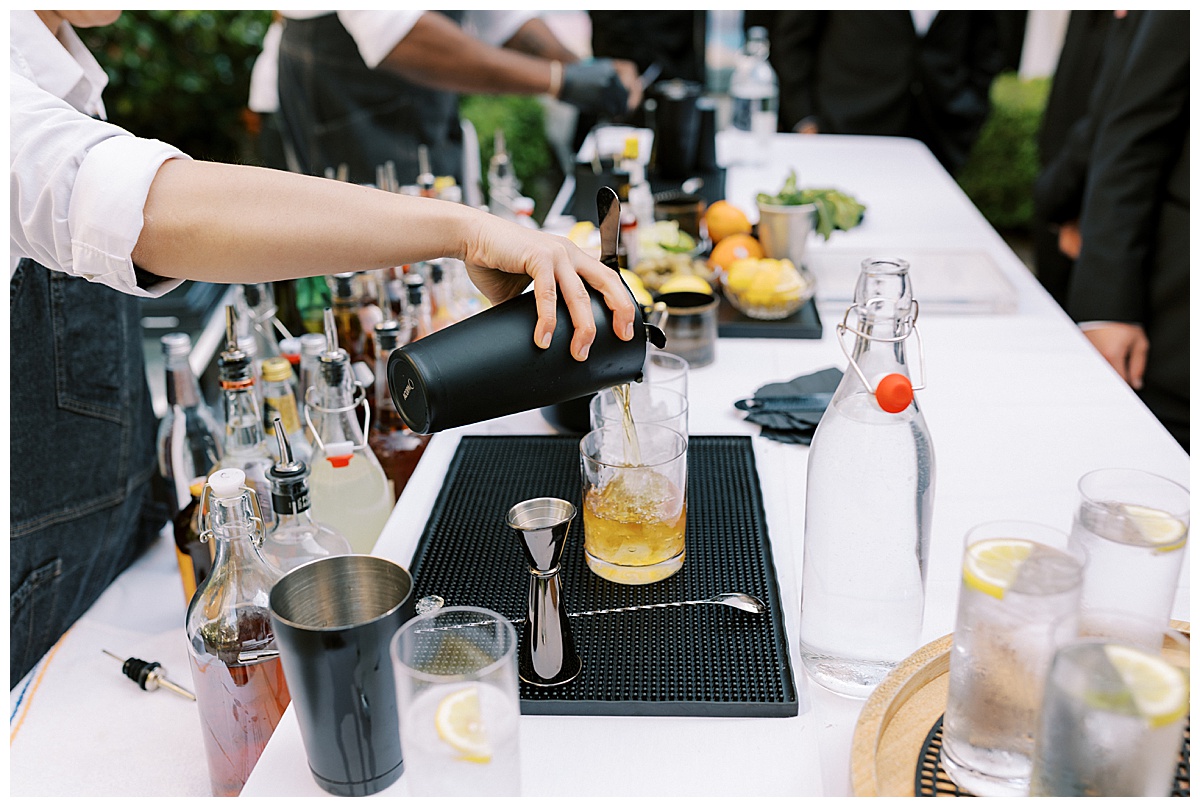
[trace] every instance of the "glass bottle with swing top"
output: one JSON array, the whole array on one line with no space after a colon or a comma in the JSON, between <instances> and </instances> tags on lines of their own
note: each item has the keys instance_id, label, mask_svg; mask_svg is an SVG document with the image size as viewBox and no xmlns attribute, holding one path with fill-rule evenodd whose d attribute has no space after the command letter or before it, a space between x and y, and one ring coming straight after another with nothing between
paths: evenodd
<instances>
[{"instance_id":1,"label":"glass bottle with swing top","mask_svg":"<svg viewBox=\"0 0 1200 807\"><path fill-rule=\"evenodd\" d=\"M339 345L332 309L326 309L326 351L319 356L315 385L306 392L305 417L315 442L309 481L313 516L342 533L356 553L370 553L383 529L394 503L388 481L380 462L370 448L366 436L370 429L370 403L365 389L352 370L350 356ZM361 404L365 413L365 424L358 423L357 410Z\"/></svg>"},{"instance_id":2,"label":"glass bottle with swing top","mask_svg":"<svg viewBox=\"0 0 1200 807\"><path fill-rule=\"evenodd\" d=\"M840 693L864 698L900 662L919 647L923 617L935 475L934 447L913 391L924 388L924 362L916 322L919 306L913 298L908 263L898 259L865 259L852 303L836 332L849 364L814 434L808 457L800 631L801 653L806 668L819 684ZM921 365L919 386L913 386L908 347L914 343Z\"/></svg>"}]
</instances>

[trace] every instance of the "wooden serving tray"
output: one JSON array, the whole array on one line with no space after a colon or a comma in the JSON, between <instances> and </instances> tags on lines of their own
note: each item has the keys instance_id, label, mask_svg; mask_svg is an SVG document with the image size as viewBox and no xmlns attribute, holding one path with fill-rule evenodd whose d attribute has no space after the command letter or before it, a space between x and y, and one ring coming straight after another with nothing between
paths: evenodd
<instances>
[{"instance_id":1,"label":"wooden serving tray","mask_svg":"<svg viewBox=\"0 0 1200 807\"><path fill-rule=\"evenodd\" d=\"M914 781L922 746L932 727L945 710L948 698L949 658L953 635L946 635L922 647L896 667L873 691L861 711L852 739L851 752L851 773L853 796L914 796ZM1172 619L1171 628L1190 636L1190 623Z\"/></svg>"}]
</instances>

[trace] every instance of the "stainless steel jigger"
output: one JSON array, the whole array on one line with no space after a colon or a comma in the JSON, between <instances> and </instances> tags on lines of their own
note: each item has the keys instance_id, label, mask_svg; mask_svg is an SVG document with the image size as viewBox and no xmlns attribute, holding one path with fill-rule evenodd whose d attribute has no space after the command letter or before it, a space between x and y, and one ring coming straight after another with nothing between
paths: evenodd
<instances>
[{"instance_id":1,"label":"stainless steel jigger","mask_svg":"<svg viewBox=\"0 0 1200 807\"><path fill-rule=\"evenodd\" d=\"M554 498L536 498L516 504L508 511L507 522L520 536L521 544L530 565L528 616L522 629L519 643L518 670L521 680L537 686L556 686L573 680L580 672L582 665L574 645L559 575L561 560L570 526L577 509L569 502Z\"/></svg>"}]
</instances>

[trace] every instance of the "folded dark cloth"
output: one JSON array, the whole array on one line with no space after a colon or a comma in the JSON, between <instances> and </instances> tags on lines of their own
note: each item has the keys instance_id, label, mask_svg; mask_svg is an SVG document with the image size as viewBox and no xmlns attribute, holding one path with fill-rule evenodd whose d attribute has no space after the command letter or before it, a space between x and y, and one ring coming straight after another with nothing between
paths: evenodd
<instances>
[{"instance_id":1,"label":"folded dark cloth","mask_svg":"<svg viewBox=\"0 0 1200 807\"><path fill-rule=\"evenodd\" d=\"M835 391L843 375L841 370L831 367L784 382L766 384L757 390L751 400L738 402L738 408L747 411L746 421L762 426L762 436L784 443L809 445L831 394Z\"/></svg>"}]
</instances>

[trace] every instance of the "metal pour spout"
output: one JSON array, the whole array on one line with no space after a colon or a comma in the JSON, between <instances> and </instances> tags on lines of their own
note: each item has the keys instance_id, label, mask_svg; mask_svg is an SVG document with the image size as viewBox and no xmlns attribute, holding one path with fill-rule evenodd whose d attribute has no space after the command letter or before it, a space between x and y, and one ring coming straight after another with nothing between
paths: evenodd
<instances>
[{"instance_id":1,"label":"metal pour spout","mask_svg":"<svg viewBox=\"0 0 1200 807\"><path fill-rule=\"evenodd\" d=\"M507 524L517 532L530 567L530 580L527 618L521 630L518 658L518 671L521 679L536 686L555 686L571 681L579 674L582 665L575 648L559 575L561 559L572 520L577 510L571 503L556 498L539 498L525 501L513 506L508 513Z\"/></svg>"}]
</instances>

